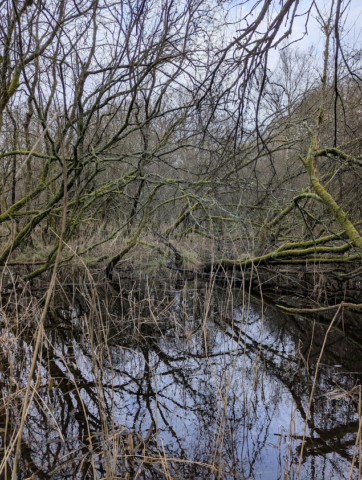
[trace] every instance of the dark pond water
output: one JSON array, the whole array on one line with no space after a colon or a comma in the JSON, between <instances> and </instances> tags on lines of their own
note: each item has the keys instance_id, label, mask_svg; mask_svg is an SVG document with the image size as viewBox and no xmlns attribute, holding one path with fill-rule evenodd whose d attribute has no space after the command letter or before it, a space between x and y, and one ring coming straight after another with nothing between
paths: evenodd
<instances>
[{"instance_id":1,"label":"dark pond water","mask_svg":"<svg viewBox=\"0 0 362 480\"><path fill-rule=\"evenodd\" d=\"M24 426L20 461L17 478L50 479L259 479L358 479L360 447L355 448L359 428L360 392L362 361L358 316L340 316L329 335L321 359L320 354L326 330L325 318L304 319L286 315L259 299L250 298L240 289L227 289L208 285L196 286L192 283L174 287L137 286L122 295L101 291L87 296L78 288L70 297L58 295L47 321L32 388L33 399ZM14 456L11 446L17 429L33 350L32 325L11 327L9 318L5 316L0 336L1 348L0 464L1 478L11 478ZM308 412L313 381L315 381L314 399ZM23 319L32 312L21 311ZM301 459L303 434L306 438Z\"/></svg>"}]
</instances>

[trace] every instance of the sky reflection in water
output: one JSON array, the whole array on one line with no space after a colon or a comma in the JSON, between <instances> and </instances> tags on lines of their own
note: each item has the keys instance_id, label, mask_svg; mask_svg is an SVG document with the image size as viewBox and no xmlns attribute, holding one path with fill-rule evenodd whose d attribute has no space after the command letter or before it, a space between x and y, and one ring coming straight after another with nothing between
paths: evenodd
<instances>
[{"instance_id":1,"label":"sky reflection in water","mask_svg":"<svg viewBox=\"0 0 362 480\"><path fill-rule=\"evenodd\" d=\"M241 292L234 291L234 296L220 288L210 296L206 288L196 290L183 288L162 292L162 306L143 308L143 316L132 317L128 304L128 320L118 324L117 301L105 327L94 321L90 329L89 314L68 308L61 310L57 325L47 329L48 340L44 343L38 390L29 413L23 437L22 465L19 478L79 478L104 478L112 472L119 478L188 478L268 479L296 478L303 429L316 362L325 330L311 321L293 318L276 312L269 307L262 309L259 302L244 307ZM361 357L355 341L352 348L342 331L331 333L318 375L314 402L306 435L305 453L300 479L348 479L358 425L358 399L354 394L341 398L336 389L348 391L359 382L359 375L347 371L360 371ZM0 375L3 397L11 395L14 376L19 385L25 384L32 353L26 340L13 342L10 355ZM17 425L18 404L10 410L11 421L7 423L7 436L11 433L10 425ZM153 299L157 300L159 293L152 291ZM141 291L137 300L143 301ZM334 396L325 395L334 390ZM1 449L5 440L2 434Z\"/></svg>"}]
</instances>

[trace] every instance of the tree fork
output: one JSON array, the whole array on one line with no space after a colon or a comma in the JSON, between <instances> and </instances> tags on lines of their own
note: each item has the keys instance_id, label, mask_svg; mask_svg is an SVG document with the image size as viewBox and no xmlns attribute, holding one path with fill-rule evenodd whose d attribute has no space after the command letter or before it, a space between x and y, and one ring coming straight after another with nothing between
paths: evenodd
<instances>
[{"instance_id":1,"label":"tree fork","mask_svg":"<svg viewBox=\"0 0 362 480\"><path fill-rule=\"evenodd\" d=\"M310 179L311 184L315 192L321 199L323 203L328 209L335 219L343 229L346 234L357 248L362 251L362 238L353 224L348 218L346 213L337 203L328 191L321 184L317 175L316 165L316 161L318 157L318 152L316 152L314 148L316 140L313 136L307 158L303 162Z\"/></svg>"}]
</instances>

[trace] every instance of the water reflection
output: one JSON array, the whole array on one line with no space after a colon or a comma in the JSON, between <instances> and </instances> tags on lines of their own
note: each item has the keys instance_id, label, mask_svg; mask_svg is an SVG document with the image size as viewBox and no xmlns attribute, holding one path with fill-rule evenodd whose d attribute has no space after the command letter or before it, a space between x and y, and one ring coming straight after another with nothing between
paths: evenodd
<instances>
[{"instance_id":1,"label":"water reflection","mask_svg":"<svg viewBox=\"0 0 362 480\"><path fill-rule=\"evenodd\" d=\"M316 365L325 333L321 317L314 322L285 315L255 300L250 303L240 289L232 291L207 285L197 288L192 285L164 289L145 285L122 296L98 292L92 303L84 304L84 295L74 299L70 308L60 297L49 318L38 362L38 374L33 385L33 398L23 434L21 460L18 478L87 479L99 478L184 479L296 479L307 409ZM318 375L314 402L307 422L306 439L300 475L303 479L348 479L359 424L359 388L362 356L356 333L350 338L338 324L329 337ZM0 377L2 396L0 427L3 478L11 478L13 454L5 458L19 425L21 405L32 355L31 328L17 335L4 327L0 335L2 362ZM355 463L358 468L358 454Z\"/></svg>"}]
</instances>

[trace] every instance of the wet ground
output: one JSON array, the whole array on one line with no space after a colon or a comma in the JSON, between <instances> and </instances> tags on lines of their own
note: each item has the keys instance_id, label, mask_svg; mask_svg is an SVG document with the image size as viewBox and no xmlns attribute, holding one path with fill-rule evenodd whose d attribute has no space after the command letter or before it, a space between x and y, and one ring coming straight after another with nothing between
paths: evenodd
<instances>
[{"instance_id":1,"label":"wet ground","mask_svg":"<svg viewBox=\"0 0 362 480\"><path fill-rule=\"evenodd\" d=\"M172 286L135 285L122 293L100 291L88 294L84 286L57 295L47 320L32 387L32 401L24 426L18 478L85 479L101 478L180 479L357 479L359 474L362 359L362 336L359 331L360 314L338 316L323 346L330 317L305 318L285 314L261 298L253 298L240 288L227 288L189 282ZM10 325L9 308L0 333L1 350L0 461L1 478L10 478L14 459L12 442L19 426L21 408L33 351L33 332L36 325L33 311L21 311L16 329Z\"/></svg>"}]
</instances>

